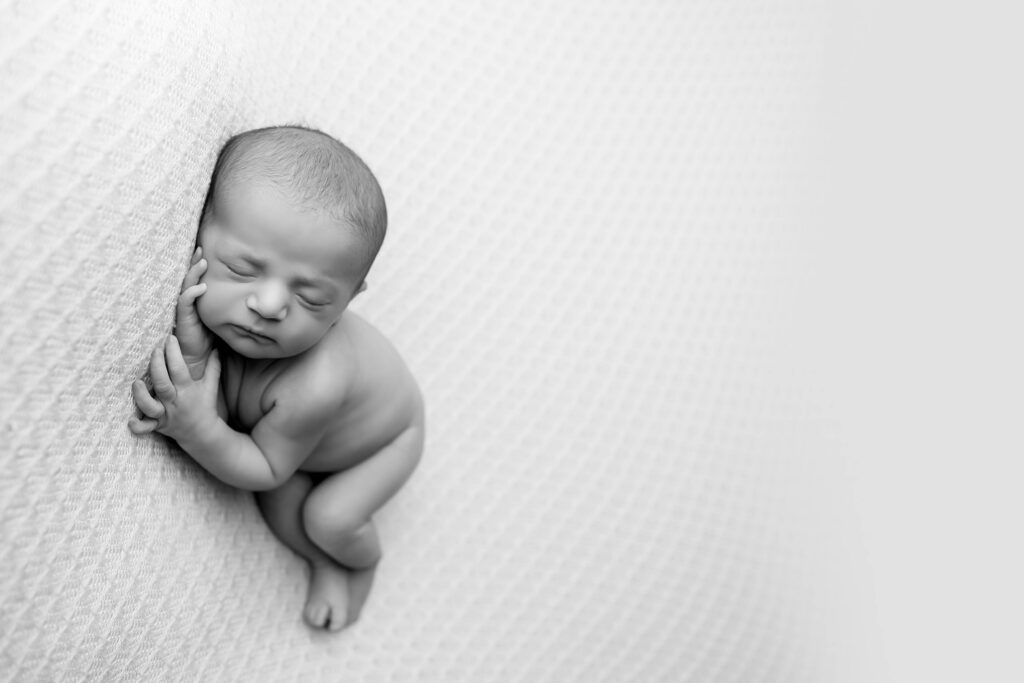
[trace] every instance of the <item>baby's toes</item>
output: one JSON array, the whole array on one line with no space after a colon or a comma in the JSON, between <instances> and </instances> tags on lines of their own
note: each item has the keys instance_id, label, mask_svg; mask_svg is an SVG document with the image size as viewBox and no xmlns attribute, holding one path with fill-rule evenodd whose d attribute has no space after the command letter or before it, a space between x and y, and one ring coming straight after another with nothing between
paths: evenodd
<instances>
[{"instance_id":1,"label":"baby's toes","mask_svg":"<svg viewBox=\"0 0 1024 683\"><path fill-rule=\"evenodd\" d=\"M344 609L338 615L335 615L332 609L328 615L326 627L330 632L337 632L342 630L349 625Z\"/></svg>"},{"instance_id":2,"label":"baby's toes","mask_svg":"<svg viewBox=\"0 0 1024 683\"><path fill-rule=\"evenodd\" d=\"M311 601L305 606L304 613L304 618L308 625L314 628L321 629L329 627L331 619L331 607L325 603L318 601Z\"/></svg>"}]
</instances>

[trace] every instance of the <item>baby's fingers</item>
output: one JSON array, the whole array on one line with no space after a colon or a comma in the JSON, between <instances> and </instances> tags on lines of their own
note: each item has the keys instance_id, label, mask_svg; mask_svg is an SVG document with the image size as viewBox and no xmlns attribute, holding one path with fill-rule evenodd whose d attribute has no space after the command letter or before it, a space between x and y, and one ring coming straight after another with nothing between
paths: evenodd
<instances>
[{"instance_id":1,"label":"baby's fingers","mask_svg":"<svg viewBox=\"0 0 1024 683\"><path fill-rule=\"evenodd\" d=\"M142 380L136 380L132 386L132 393L136 404L140 410L146 417L151 418L158 419L163 416L165 409L162 403L155 398L150 394L146 385Z\"/></svg>"},{"instance_id":2,"label":"baby's fingers","mask_svg":"<svg viewBox=\"0 0 1024 683\"><path fill-rule=\"evenodd\" d=\"M174 385L181 385L192 381L191 374L183 355L178 340L174 335L169 335L166 341L164 350L168 375Z\"/></svg>"},{"instance_id":3,"label":"baby's fingers","mask_svg":"<svg viewBox=\"0 0 1024 683\"><path fill-rule=\"evenodd\" d=\"M193 260L183 280L181 292L183 293L189 288L198 284L201 277L206 271L208 267L207 259L199 258L198 261L194 255ZM196 254L201 256L201 249L197 249Z\"/></svg>"},{"instance_id":4,"label":"baby's fingers","mask_svg":"<svg viewBox=\"0 0 1024 683\"><path fill-rule=\"evenodd\" d=\"M166 363L163 348L157 346L152 353L150 363L150 377L157 399L164 402L171 402L175 400L177 393L174 384L171 380Z\"/></svg>"},{"instance_id":5,"label":"baby's fingers","mask_svg":"<svg viewBox=\"0 0 1024 683\"><path fill-rule=\"evenodd\" d=\"M142 435L156 431L158 425L158 421L154 419L142 419L133 416L133 417L129 419L128 427L131 432L136 435Z\"/></svg>"},{"instance_id":6,"label":"baby's fingers","mask_svg":"<svg viewBox=\"0 0 1024 683\"><path fill-rule=\"evenodd\" d=\"M179 314L184 315L190 314L197 298L206 292L207 286L205 283L199 283L188 287L181 292L178 302Z\"/></svg>"}]
</instances>

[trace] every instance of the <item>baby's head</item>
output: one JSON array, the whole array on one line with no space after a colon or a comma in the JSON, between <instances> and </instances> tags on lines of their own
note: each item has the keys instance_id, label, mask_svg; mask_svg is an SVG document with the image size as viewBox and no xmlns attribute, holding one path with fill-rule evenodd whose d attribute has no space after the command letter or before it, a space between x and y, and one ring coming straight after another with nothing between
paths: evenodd
<instances>
[{"instance_id":1,"label":"baby's head","mask_svg":"<svg viewBox=\"0 0 1024 683\"><path fill-rule=\"evenodd\" d=\"M203 209L201 227L217 210L219 202L231 201L234 189L247 184L274 188L300 211L325 214L336 221L340 230L355 231L364 252L364 277L372 264L385 236L387 224L386 204L379 184L367 165L343 143L320 131L297 126L280 126L246 131L229 139L218 156Z\"/></svg>"},{"instance_id":2,"label":"baby's head","mask_svg":"<svg viewBox=\"0 0 1024 683\"><path fill-rule=\"evenodd\" d=\"M387 217L383 193L368 167L345 145L320 131L288 126L247 131L230 139L218 156L200 222L198 241L210 266L203 278L208 290L196 302L202 322L241 355L266 358L295 356L313 346L339 318L353 297L364 287L364 279L378 252L386 231Z\"/></svg>"}]
</instances>

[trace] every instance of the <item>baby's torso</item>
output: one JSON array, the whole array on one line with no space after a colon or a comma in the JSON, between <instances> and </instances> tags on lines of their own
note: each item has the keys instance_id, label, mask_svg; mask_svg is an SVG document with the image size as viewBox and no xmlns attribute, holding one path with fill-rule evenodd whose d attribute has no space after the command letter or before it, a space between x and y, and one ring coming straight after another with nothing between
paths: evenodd
<instances>
[{"instance_id":1,"label":"baby's torso","mask_svg":"<svg viewBox=\"0 0 1024 683\"><path fill-rule=\"evenodd\" d=\"M247 434L272 407L274 393L286 385L301 389L311 382L337 382L345 388L344 399L327 426L323 436L299 469L314 472L339 471L358 464L388 444L409 427L423 424L423 402L417 385L397 352L384 336L369 324L351 312L346 312L341 320L315 347L301 357L268 361L249 359L230 352L225 355L221 386L231 426Z\"/></svg>"}]
</instances>

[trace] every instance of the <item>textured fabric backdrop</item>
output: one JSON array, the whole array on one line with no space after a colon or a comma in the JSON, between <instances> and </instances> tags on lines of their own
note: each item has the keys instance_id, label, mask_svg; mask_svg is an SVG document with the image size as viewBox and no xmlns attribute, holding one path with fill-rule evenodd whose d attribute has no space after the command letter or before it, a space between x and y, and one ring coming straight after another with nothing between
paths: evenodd
<instances>
[{"instance_id":1,"label":"textured fabric backdrop","mask_svg":"<svg viewBox=\"0 0 1024 683\"><path fill-rule=\"evenodd\" d=\"M830 457L829 411L804 356L805 291L814 286L816 93L822 56L822 15L814 2L607 2L538 3L134 2L6 2L0 10L0 307L2 455L0 577L0 671L11 680L680 681L857 681L845 631L852 621L843 564L843 498ZM288 121L320 127L350 144L376 171L389 201L391 230L358 309L396 342L424 387L430 408L427 452L419 473L378 516L386 554L362 622L341 636L310 632L300 620L307 570L265 528L250 496L214 481L161 438L135 438L127 431L131 381L143 372L148 352L168 331L215 151L228 135L243 129Z\"/></svg>"}]
</instances>

